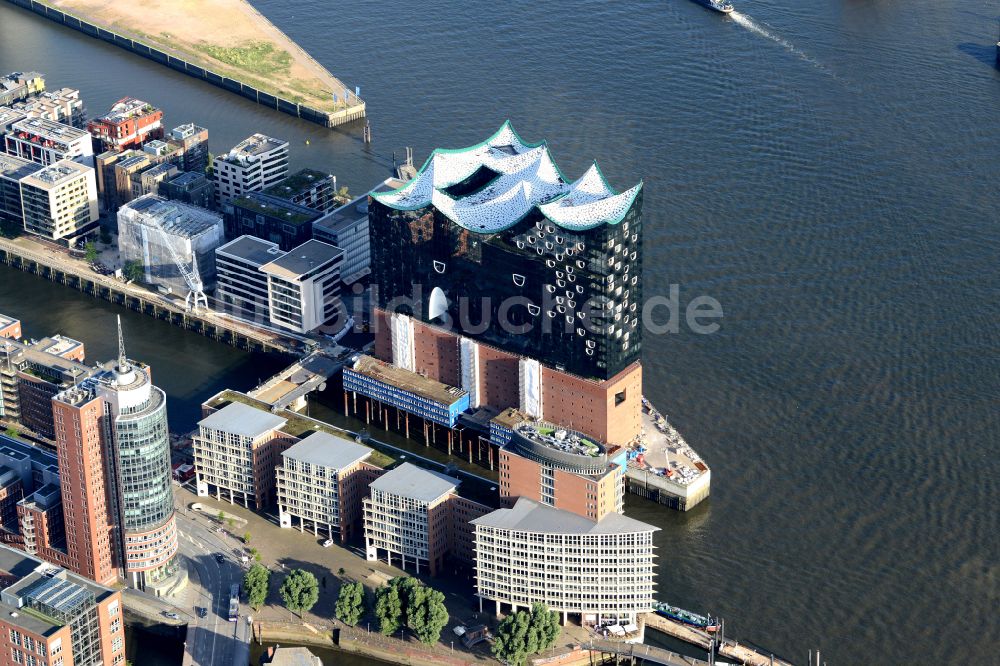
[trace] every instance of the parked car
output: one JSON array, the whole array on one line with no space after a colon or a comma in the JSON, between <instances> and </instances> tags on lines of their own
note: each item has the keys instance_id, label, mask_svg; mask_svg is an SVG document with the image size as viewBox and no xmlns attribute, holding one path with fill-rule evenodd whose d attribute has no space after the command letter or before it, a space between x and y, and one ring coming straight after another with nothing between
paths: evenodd
<instances>
[{"instance_id":1,"label":"parked car","mask_svg":"<svg viewBox=\"0 0 1000 666\"><path fill-rule=\"evenodd\" d=\"M174 620L179 620L180 618L178 614L176 613L167 611L163 611L163 615L168 618Z\"/></svg>"},{"instance_id":2,"label":"parked car","mask_svg":"<svg viewBox=\"0 0 1000 666\"><path fill-rule=\"evenodd\" d=\"M327 539L321 543L323 548L327 548L332 546L334 542L332 539Z\"/></svg>"},{"instance_id":3,"label":"parked car","mask_svg":"<svg viewBox=\"0 0 1000 666\"><path fill-rule=\"evenodd\" d=\"M203 607L197 607L196 610L197 615L199 618L203 618L207 616L207 609Z\"/></svg>"},{"instance_id":4,"label":"parked car","mask_svg":"<svg viewBox=\"0 0 1000 666\"><path fill-rule=\"evenodd\" d=\"M220 564L224 562L225 558L222 554L217 553L215 556L216 561Z\"/></svg>"}]
</instances>

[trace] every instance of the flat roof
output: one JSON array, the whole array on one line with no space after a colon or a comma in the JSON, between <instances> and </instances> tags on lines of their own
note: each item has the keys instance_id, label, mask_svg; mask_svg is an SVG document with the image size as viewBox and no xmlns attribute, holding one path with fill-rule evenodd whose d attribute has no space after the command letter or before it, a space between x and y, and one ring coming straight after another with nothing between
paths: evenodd
<instances>
[{"instance_id":1,"label":"flat roof","mask_svg":"<svg viewBox=\"0 0 1000 666\"><path fill-rule=\"evenodd\" d=\"M288 422L284 418L239 402L234 402L215 412L199 422L199 426L232 434L254 438L284 426Z\"/></svg>"},{"instance_id":2,"label":"flat roof","mask_svg":"<svg viewBox=\"0 0 1000 666\"><path fill-rule=\"evenodd\" d=\"M251 192L245 196L233 200L231 204L236 207L278 219L293 225L298 225L310 223L322 216L321 212L292 202L289 200L259 192Z\"/></svg>"},{"instance_id":3,"label":"flat roof","mask_svg":"<svg viewBox=\"0 0 1000 666\"><path fill-rule=\"evenodd\" d=\"M216 249L216 253L232 256L254 264L259 267L274 260L276 256L280 256L284 253L279 248L278 244L251 236L243 235Z\"/></svg>"},{"instance_id":4,"label":"flat roof","mask_svg":"<svg viewBox=\"0 0 1000 666\"><path fill-rule=\"evenodd\" d=\"M528 415L516 408L510 407L501 412L492 419L492 421L503 427L513 430L515 426L526 421L532 421L534 418Z\"/></svg>"},{"instance_id":5,"label":"flat roof","mask_svg":"<svg viewBox=\"0 0 1000 666\"><path fill-rule=\"evenodd\" d=\"M337 208L318 219L313 223L314 229L318 227L335 232L360 220L368 218L368 197L371 192L386 192L395 189L404 183L395 179L388 179L347 204Z\"/></svg>"},{"instance_id":6,"label":"flat roof","mask_svg":"<svg viewBox=\"0 0 1000 666\"><path fill-rule=\"evenodd\" d=\"M329 181L333 175L315 169L305 168L262 190L264 194L284 198L289 197L309 191L313 185L324 180Z\"/></svg>"},{"instance_id":7,"label":"flat roof","mask_svg":"<svg viewBox=\"0 0 1000 666\"><path fill-rule=\"evenodd\" d=\"M391 494L423 502L432 502L444 495L453 492L460 483L459 479L440 473L418 467L410 463L404 463L382 475L369 486L374 489Z\"/></svg>"},{"instance_id":8,"label":"flat roof","mask_svg":"<svg viewBox=\"0 0 1000 666\"><path fill-rule=\"evenodd\" d=\"M471 521L471 524L518 531L564 534L596 535L605 534L619 534L658 531L658 527L641 522L617 513L606 514L600 521L594 521L574 513L549 506L521 497L511 509L499 509Z\"/></svg>"},{"instance_id":9,"label":"flat roof","mask_svg":"<svg viewBox=\"0 0 1000 666\"><path fill-rule=\"evenodd\" d=\"M19 180L42 169L43 165L33 162L9 155L0 153L0 175L12 180Z\"/></svg>"},{"instance_id":10,"label":"flat roof","mask_svg":"<svg viewBox=\"0 0 1000 666\"><path fill-rule=\"evenodd\" d=\"M424 376L384 362L367 355L360 355L353 365L349 366L353 371L402 390L407 391L441 404L450 405L456 402L468 392L463 389L450 386Z\"/></svg>"},{"instance_id":11,"label":"flat roof","mask_svg":"<svg viewBox=\"0 0 1000 666\"><path fill-rule=\"evenodd\" d=\"M221 229L223 223L221 214L176 200L169 200L155 194L146 194L123 205L119 210L118 217L128 222L149 223L148 217L158 218L163 231L169 235L187 238L193 238L215 229ZM138 218L129 219L129 210L139 214Z\"/></svg>"},{"instance_id":12,"label":"flat roof","mask_svg":"<svg viewBox=\"0 0 1000 666\"><path fill-rule=\"evenodd\" d=\"M262 271L269 274L288 279L296 279L309 272L333 262L343 254L343 250L327 243L312 239L291 250L280 257L260 267Z\"/></svg>"},{"instance_id":13,"label":"flat roof","mask_svg":"<svg viewBox=\"0 0 1000 666\"><path fill-rule=\"evenodd\" d=\"M63 159L25 177L21 180L22 184L26 184L43 189L49 189L83 176L84 178L88 172L94 172L90 167L68 159Z\"/></svg>"},{"instance_id":14,"label":"flat roof","mask_svg":"<svg viewBox=\"0 0 1000 666\"><path fill-rule=\"evenodd\" d=\"M227 154L220 156L221 160L231 160L238 161L239 156L246 157L253 156L257 156L273 150L288 146L288 142L284 140L276 139L260 133L256 133L245 139L232 148Z\"/></svg>"},{"instance_id":15,"label":"flat roof","mask_svg":"<svg viewBox=\"0 0 1000 666\"><path fill-rule=\"evenodd\" d=\"M372 449L345 438L322 432L315 432L292 446L281 454L286 457L315 465L337 469L342 469L367 458L373 453Z\"/></svg>"},{"instance_id":16,"label":"flat roof","mask_svg":"<svg viewBox=\"0 0 1000 666\"><path fill-rule=\"evenodd\" d=\"M44 118L28 118L14 124L12 128L14 132L20 131L44 136L48 138L55 138L67 142L78 140L84 137L90 138L90 134L86 131L73 127L69 125Z\"/></svg>"}]
</instances>

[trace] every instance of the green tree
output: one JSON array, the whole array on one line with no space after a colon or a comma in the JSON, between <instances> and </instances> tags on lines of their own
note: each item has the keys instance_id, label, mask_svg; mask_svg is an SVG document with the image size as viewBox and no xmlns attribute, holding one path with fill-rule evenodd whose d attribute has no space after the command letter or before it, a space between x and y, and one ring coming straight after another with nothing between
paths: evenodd
<instances>
[{"instance_id":1,"label":"green tree","mask_svg":"<svg viewBox=\"0 0 1000 666\"><path fill-rule=\"evenodd\" d=\"M310 610L318 600L319 588L318 582L313 574L301 569L294 569L285 579L279 591L281 597L286 607L292 611L301 614Z\"/></svg>"},{"instance_id":2,"label":"green tree","mask_svg":"<svg viewBox=\"0 0 1000 666\"><path fill-rule=\"evenodd\" d=\"M343 186L338 189L337 196L343 199L349 199L349 190L347 186Z\"/></svg>"},{"instance_id":3,"label":"green tree","mask_svg":"<svg viewBox=\"0 0 1000 666\"><path fill-rule=\"evenodd\" d=\"M444 595L439 591L419 584L411 589L408 596L406 609L407 625L414 633L420 641L428 645L432 645L438 642L442 631L449 621L449 615L444 604Z\"/></svg>"},{"instance_id":4,"label":"green tree","mask_svg":"<svg viewBox=\"0 0 1000 666\"><path fill-rule=\"evenodd\" d=\"M375 615L380 624L380 632L387 636L392 635L402 624L402 604L400 599L398 586L390 584L377 589L376 594Z\"/></svg>"},{"instance_id":5,"label":"green tree","mask_svg":"<svg viewBox=\"0 0 1000 666\"><path fill-rule=\"evenodd\" d=\"M220 510L217 515L217 519L220 524L221 525L225 520L225 513L221 510Z\"/></svg>"},{"instance_id":6,"label":"green tree","mask_svg":"<svg viewBox=\"0 0 1000 666\"><path fill-rule=\"evenodd\" d=\"M414 589L420 585L419 580L413 577L401 576L392 579L389 584L397 589L401 607L401 623L408 626L408 619L407 612L410 605Z\"/></svg>"},{"instance_id":7,"label":"green tree","mask_svg":"<svg viewBox=\"0 0 1000 666\"><path fill-rule=\"evenodd\" d=\"M500 624L496 632L492 650L495 657L513 666L519 666L525 662L528 656L549 648L554 645L561 631L558 621L558 613L548 610L544 604L535 603L530 611L519 611L506 617Z\"/></svg>"},{"instance_id":8,"label":"green tree","mask_svg":"<svg viewBox=\"0 0 1000 666\"><path fill-rule=\"evenodd\" d=\"M335 609L335 616L344 623L352 627L357 625L364 613L364 589L362 583L358 582L346 583L341 586Z\"/></svg>"},{"instance_id":9,"label":"green tree","mask_svg":"<svg viewBox=\"0 0 1000 666\"><path fill-rule=\"evenodd\" d=\"M265 567L259 564L254 564L246 573L244 577L244 588L246 591L250 605L256 612L264 603L268 593L269 580L271 572Z\"/></svg>"},{"instance_id":10,"label":"green tree","mask_svg":"<svg viewBox=\"0 0 1000 666\"><path fill-rule=\"evenodd\" d=\"M98 260L99 254L96 244L92 242L87 242L84 247L85 253L85 258L88 262L92 263Z\"/></svg>"},{"instance_id":11,"label":"green tree","mask_svg":"<svg viewBox=\"0 0 1000 666\"><path fill-rule=\"evenodd\" d=\"M134 261L127 261L123 266L123 274L126 279L135 282L139 282L143 280L145 276L144 266L140 262ZM220 518L221 523L224 518Z\"/></svg>"},{"instance_id":12,"label":"green tree","mask_svg":"<svg viewBox=\"0 0 1000 666\"><path fill-rule=\"evenodd\" d=\"M209 152L207 157L207 161L205 170L205 174L211 178L214 173L214 165L215 157L213 153Z\"/></svg>"},{"instance_id":13,"label":"green tree","mask_svg":"<svg viewBox=\"0 0 1000 666\"><path fill-rule=\"evenodd\" d=\"M13 438L17 438L20 434L18 430L13 426L8 426L5 431L5 434L9 437Z\"/></svg>"},{"instance_id":14,"label":"green tree","mask_svg":"<svg viewBox=\"0 0 1000 666\"><path fill-rule=\"evenodd\" d=\"M248 531L244 533L243 537L243 541L245 545L249 545L251 541L252 536L250 532Z\"/></svg>"}]
</instances>

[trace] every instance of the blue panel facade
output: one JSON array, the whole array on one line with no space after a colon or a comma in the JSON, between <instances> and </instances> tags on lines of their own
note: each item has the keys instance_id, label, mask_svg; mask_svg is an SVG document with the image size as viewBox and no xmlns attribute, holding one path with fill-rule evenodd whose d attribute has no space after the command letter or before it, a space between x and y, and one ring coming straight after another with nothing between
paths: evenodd
<instances>
[{"instance_id":1,"label":"blue panel facade","mask_svg":"<svg viewBox=\"0 0 1000 666\"><path fill-rule=\"evenodd\" d=\"M450 404L434 401L367 376L346 367L343 371L343 387L345 391L352 391L441 425L451 428L455 426L460 414L468 410L470 405L469 394L463 394Z\"/></svg>"}]
</instances>

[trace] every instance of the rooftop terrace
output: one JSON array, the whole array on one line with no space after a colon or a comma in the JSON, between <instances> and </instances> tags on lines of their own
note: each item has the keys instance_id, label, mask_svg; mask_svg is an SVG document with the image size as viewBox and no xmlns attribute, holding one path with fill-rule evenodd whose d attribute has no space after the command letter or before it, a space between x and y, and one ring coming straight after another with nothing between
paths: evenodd
<instances>
[{"instance_id":1,"label":"rooftop terrace","mask_svg":"<svg viewBox=\"0 0 1000 666\"><path fill-rule=\"evenodd\" d=\"M464 389L451 386L381 361L370 356L360 355L352 367L355 372L370 378L443 405L451 405L468 393Z\"/></svg>"}]
</instances>

